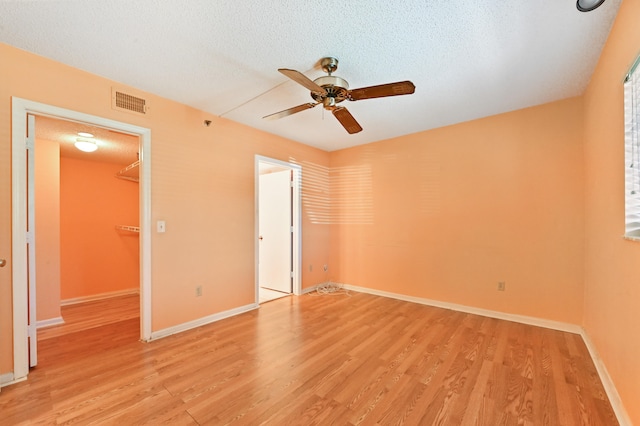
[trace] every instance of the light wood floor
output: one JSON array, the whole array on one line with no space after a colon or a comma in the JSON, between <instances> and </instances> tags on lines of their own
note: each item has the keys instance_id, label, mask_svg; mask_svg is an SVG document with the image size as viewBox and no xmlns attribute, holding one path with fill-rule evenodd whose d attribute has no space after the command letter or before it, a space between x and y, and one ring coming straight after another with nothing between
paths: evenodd
<instances>
[{"instance_id":1,"label":"light wood floor","mask_svg":"<svg viewBox=\"0 0 640 426\"><path fill-rule=\"evenodd\" d=\"M260 287L259 288L259 303L265 303L269 301L278 299L282 297L287 297L291 294Z\"/></svg>"},{"instance_id":2,"label":"light wood floor","mask_svg":"<svg viewBox=\"0 0 640 426\"><path fill-rule=\"evenodd\" d=\"M40 362L27 381L3 388L0 394L0 424L139 424L216 425L220 424L319 425L383 424L436 425L618 425L584 343L577 335L353 292L338 296L293 296L268 302L257 310L149 343L138 342L139 320L131 318L40 340Z\"/></svg>"},{"instance_id":3,"label":"light wood floor","mask_svg":"<svg viewBox=\"0 0 640 426\"><path fill-rule=\"evenodd\" d=\"M132 319L139 321L140 309L139 295L135 294L63 306L61 308L61 313L65 324L39 329L37 334L38 342L54 337L99 327Z\"/></svg>"}]
</instances>

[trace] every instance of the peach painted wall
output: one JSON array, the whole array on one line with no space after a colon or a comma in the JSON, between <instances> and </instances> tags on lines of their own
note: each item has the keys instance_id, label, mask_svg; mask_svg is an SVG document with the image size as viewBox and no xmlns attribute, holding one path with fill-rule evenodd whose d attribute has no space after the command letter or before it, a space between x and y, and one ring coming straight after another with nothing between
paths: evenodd
<instances>
[{"instance_id":1,"label":"peach painted wall","mask_svg":"<svg viewBox=\"0 0 640 426\"><path fill-rule=\"evenodd\" d=\"M60 183L60 149L58 143L37 138L35 146L35 188L36 272L36 316L38 321L60 318Z\"/></svg>"},{"instance_id":2,"label":"peach painted wall","mask_svg":"<svg viewBox=\"0 0 640 426\"><path fill-rule=\"evenodd\" d=\"M61 299L66 300L122 291L139 289L140 278L139 259L139 234L115 230L116 225L139 226L139 185L134 182L116 178L115 174L126 165L62 157L60 161L60 184L61 188L60 203L61 219L59 223L61 234Z\"/></svg>"},{"instance_id":3,"label":"peach painted wall","mask_svg":"<svg viewBox=\"0 0 640 426\"><path fill-rule=\"evenodd\" d=\"M193 117L190 132L197 132L192 138L167 126L166 131L175 142L154 147L153 197L155 205L154 220L166 220L167 233L155 235L154 248L156 255L172 263L169 267L154 266L154 285L173 290L153 293L154 312L162 312L153 317L154 329L161 329L212 313L214 307L218 312L253 303L254 299L255 269L254 251L255 247L254 223L255 219L254 158L256 154L282 160L328 165L329 153L286 140L216 117L210 128L202 126L202 117ZM307 209L302 209L302 265L328 263L329 243L327 226L310 223ZM317 266L312 272L303 268L302 287L309 287L323 281ZM178 298L189 298L191 310L177 309L176 302ZM194 298L196 285L203 285L203 297ZM176 247L186 251L189 255L175 256ZM167 113L179 116L181 111L175 110ZM157 155L161 155L166 161L156 161ZM156 185L162 186L163 191L156 190Z\"/></svg>"},{"instance_id":4,"label":"peach painted wall","mask_svg":"<svg viewBox=\"0 0 640 426\"><path fill-rule=\"evenodd\" d=\"M11 260L11 96L18 97L149 128L152 136L151 166L152 172L151 221L166 220L167 232L162 234L153 233L151 238L152 310L152 330L156 331L253 303L255 291L254 178L254 158L257 154L281 160L324 166L329 165L329 153L241 125L157 96L140 91L0 43L0 100L0 161L0 256ZM12 371L11 271L8 267L0 269L0 374ZM321 265L329 262L329 226L311 223L308 212L303 209L303 265ZM113 86L146 99L151 108L145 117L111 109L111 90ZM311 272L304 267L302 287L314 286L324 278L318 266ZM195 297L195 285L202 285L203 297ZM213 121L210 127L202 126L205 119Z\"/></svg>"},{"instance_id":5,"label":"peach painted wall","mask_svg":"<svg viewBox=\"0 0 640 426\"><path fill-rule=\"evenodd\" d=\"M343 201L332 200L337 207L335 221L352 223L333 225L331 278L339 282L389 292L509 313L580 324L583 313L583 168L581 98L567 100L331 153L332 190ZM340 184L342 175L360 175L358 185L345 186ZM498 281L506 281L506 292L497 292Z\"/></svg>"},{"instance_id":6,"label":"peach painted wall","mask_svg":"<svg viewBox=\"0 0 640 426\"><path fill-rule=\"evenodd\" d=\"M640 424L640 340L637 333L640 328L640 242L627 241L622 238L624 231L624 140L623 79L635 59L640 53L640 1L625 0L622 4L606 45L585 96L585 157L586 189L585 195L586 217L585 307L584 326L612 378L633 423Z\"/></svg>"}]
</instances>

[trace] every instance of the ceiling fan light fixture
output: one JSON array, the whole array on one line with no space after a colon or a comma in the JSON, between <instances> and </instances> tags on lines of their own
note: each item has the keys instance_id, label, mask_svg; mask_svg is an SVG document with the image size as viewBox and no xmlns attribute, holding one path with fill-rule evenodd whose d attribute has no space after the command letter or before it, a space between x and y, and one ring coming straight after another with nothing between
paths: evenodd
<instances>
[{"instance_id":1,"label":"ceiling fan light fixture","mask_svg":"<svg viewBox=\"0 0 640 426\"><path fill-rule=\"evenodd\" d=\"M604 3L605 0L577 0L576 5L577 9L582 12L588 12L594 10Z\"/></svg>"},{"instance_id":2,"label":"ceiling fan light fixture","mask_svg":"<svg viewBox=\"0 0 640 426\"><path fill-rule=\"evenodd\" d=\"M336 102L335 98L331 97L327 97L322 101L325 109L332 109L336 107Z\"/></svg>"},{"instance_id":3,"label":"ceiling fan light fixture","mask_svg":"<svg viewBox=\"0 0 640 426\"><path fill-rule=\"evenodd\" d=\"M278 71L300 85L310 90L310 94L315 103L309 103L300 105L262 117L266 119L275 119L285 117L314 107L318 105L323 105L324 109L331 110L334 116L349 134L361 132L362 128L356 120L346 108L336 105L345 100L354 101L369 99L412 94L415 90L415 85L410 81L404 81L373 86L350 90L347 81L331 74L337 70L338 60L333 57L326 57L321 60L322 69L329 74L312 80L297 70L279 67Z\"/></svg>"},{"instance_id":4,"label":"ceiling fan light fixture","mask_svg":"<svg viewBox=\"0 0 640 426\"><path fill-rule=\"evenodd\" d=\"M74 144L76 148L84 152L93 152L97 150L98 148L97 144L94 140L90 140L79 138L77 138L75 143Z\"/></svg>"}]
</instances>

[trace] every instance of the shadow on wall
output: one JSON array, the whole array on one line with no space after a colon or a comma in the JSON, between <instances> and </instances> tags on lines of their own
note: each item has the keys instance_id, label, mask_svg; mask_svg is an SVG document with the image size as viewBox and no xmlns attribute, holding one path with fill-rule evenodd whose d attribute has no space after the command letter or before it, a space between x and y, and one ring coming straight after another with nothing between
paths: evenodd
<instances>
[{"instance_id":1,"label":"shadow on wall","mask_svg":"<svg viewBox=\"0 0 640 426\"><path fill-rule=\"evenodd\" d=\"M376 169L373 159L373 148L368 148L359 164L346 166L328 167L305 161L298 162L292 157L289 161L302 167L302 201L309 220L315 224L351 224L370 225L375 224L373 187L375 179L379 180L381 185L397 185L390 190L395 192L397 196L410 197L415 200L415 207L423 216L431 216L440 212L440 162L431 156L420 155L410 160L392 153L385 156L379 156L377 161L385 163ZM403 181L409 179L418 182L418 189L417 193L405 193L402 189ZM384 170L407 170L407 176L384 176ZM378 175L373 175L377 169Z\"/></svg>"}]
</instances>

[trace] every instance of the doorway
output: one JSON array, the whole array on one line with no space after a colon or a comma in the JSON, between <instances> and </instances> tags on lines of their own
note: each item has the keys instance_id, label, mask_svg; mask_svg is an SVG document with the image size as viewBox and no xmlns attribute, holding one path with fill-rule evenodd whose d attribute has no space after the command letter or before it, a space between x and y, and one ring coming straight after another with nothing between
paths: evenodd
<instances>
[{"instance_id":1,"label":"doorway","mask_svg":"<svg viewBox=\"0 0 640 426\"><path fill-rule=\"evenodd\" d=\"M42 116L88 124L136 136L140 138L139 239L140 275L139 279L140 295L140 335L142 340L149 340L151 335L150 312L151 302L150 293L151 289L150 266L150 195L150 129L70 110L13 97L12 102L12 202L13 304L14 381L23 380L29 373L29 343L37 340L34 323L28 321L29 304L26 302L29 295L28 285L29 277L29 261L26 248L28 240L32 241L37 238L37 234L29 236L27 223L28 185L26 166L26 133L28 116Z\"/></svg>"},{"instance_id":2,"label":"doorway","mask_svg":"<svg viewBox=\"0 0 640 426\"><path fill-rule=\"evenodd\" d=\"M256 303L262 303L292 294L301 294L300 272L301 247L300 228L300 166L256 155Z\"/></svg>"},{"instance_id":3,"label":"doorway","mask_svg":"<svg viewBox=\"0 0 640 426\"><path fill-rule=\"evenodd\" d=\"M35 205L36 254L35 258L37 309L36 327L38 341L71 332L113 323L112 311L118 307L123 313L123 318L139 317L140 260L139 239L139 137L89 124L35 115ZM95 309L80 309L88 305Z\"/></svg>"}]
</instances>

